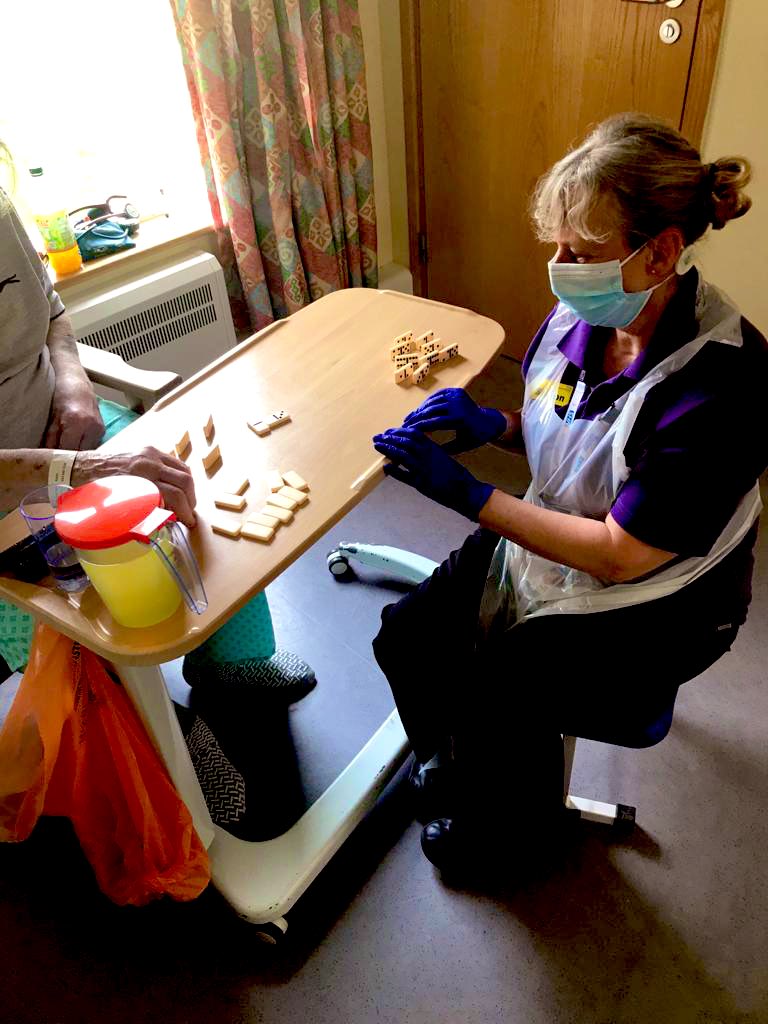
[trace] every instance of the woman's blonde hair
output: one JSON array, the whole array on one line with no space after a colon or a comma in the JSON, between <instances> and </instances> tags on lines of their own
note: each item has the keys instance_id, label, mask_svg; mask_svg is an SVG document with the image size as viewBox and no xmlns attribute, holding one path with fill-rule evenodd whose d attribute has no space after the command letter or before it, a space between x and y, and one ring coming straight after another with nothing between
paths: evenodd
<instances>
[{"instance_id":1,"label":"woman's blonde hair","mask_svg":"<svg viewBox=\"0 0 768 1024\"><path fill-rule=\"evenodd\" d=\"M708 164L702 162L699 152L682 134L665 121L635 112L612 116L598 125L579 146L559 161L538 181L532 201L532 214L539 238L550 242L565 225L587 240L604 241L607 236L596 234L592 216L598 202L606 198L617 212L619 225L630 247L635 248L672 225L680 229L687 245L697 241L710 226L719 230L729 221L744 215L750 208L752 200L741 191L751 179L751 164L744 157L724 157Z\"/></svg>"}]
</instances>

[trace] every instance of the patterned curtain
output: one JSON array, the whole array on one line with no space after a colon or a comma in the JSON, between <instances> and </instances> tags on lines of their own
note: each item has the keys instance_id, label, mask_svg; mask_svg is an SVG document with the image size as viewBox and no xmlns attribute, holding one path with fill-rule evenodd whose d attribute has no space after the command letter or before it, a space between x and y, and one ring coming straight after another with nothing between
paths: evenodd
<instances>
[{"instance_id":1,"label":"patterned curtain","mask_svg":"<svg viewBox=\"0 0 768 1024\"><path fill-rule=\"evenodd\" d=\"M181 46L213 216L235 312L245 304L254 331L325 294L346 286L377 286L376 227L371 145L363 45L356 0L170 0Z\"/></svg>"}]
</instances>

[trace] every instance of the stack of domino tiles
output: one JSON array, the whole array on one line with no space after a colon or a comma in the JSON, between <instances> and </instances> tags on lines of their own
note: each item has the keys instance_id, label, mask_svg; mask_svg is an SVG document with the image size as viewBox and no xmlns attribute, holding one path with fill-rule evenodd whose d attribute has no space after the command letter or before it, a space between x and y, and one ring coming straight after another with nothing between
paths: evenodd
<instances>
[{"instance_id":1,"label":"stack of domino tiles","mask_svg":"<svg viewBox=\"0 0 768 1024\"><path fill-rule=\"evenodd\" d=\"M235 540L241 538L270 544L277 529L292 522L295 511L309 502L309 484L296 472L292 470L282 473L277 470L270 470L267 475L268 496L266 502L259 511L247 513L240 521L217 519L210 523L214 532ZM215 500L216 507L231 511L242 512L247 502L243 496L249 485L245 479L235 493L221 494Z\"/></svg>"},{"instance_id":2,"label":"stack of domino tiles","mask_svg":"<svg viewBox=\"0 0 768 1024\"><path fill-rule=\"evenodd\" d=\"M445 362L459 354L458 342L446 346L433 330L429 330L414 340L413 332L409 331L395 338L390 350L395 369L393 374L397 384L411 383L421 384L435 364Z\"/></svg>"}]
</instances>

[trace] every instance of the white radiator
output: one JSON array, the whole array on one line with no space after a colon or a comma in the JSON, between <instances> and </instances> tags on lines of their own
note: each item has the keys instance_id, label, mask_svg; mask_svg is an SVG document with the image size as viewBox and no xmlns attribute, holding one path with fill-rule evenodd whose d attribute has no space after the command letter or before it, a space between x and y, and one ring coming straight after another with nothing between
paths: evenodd
<instances>
[{"instance_id":1,"label":"white radiator","mask_svg":"<svg viewBox=\"0 0 768 1024\"><path fill-rule=\"evenodd\" d=\"M236 341L222 270L218 262L212 255L204 253L80 303L67 306L77 340L85 344L115 353L128 362L144 369L159 369L177 372L185 379L234 346Z\"/></svg>"}]
</instances>

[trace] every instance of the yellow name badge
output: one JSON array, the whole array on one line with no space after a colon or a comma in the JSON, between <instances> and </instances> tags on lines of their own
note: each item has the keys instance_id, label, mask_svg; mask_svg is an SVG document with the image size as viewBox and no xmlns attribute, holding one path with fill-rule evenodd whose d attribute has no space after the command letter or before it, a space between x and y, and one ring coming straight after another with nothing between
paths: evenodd
<instances>
[{"instance_id":1,"label":"yellow name badge","mask_svg":"<svg viewBox=\"0 0 768 1024\"><path fill-rule=\"evenodd\" d=\"M555 407L564 407L569 404L573 391L573 386L571 386L560 383L558 386L555 401Z\"/></svg>"},{"instance_id":2,"label":"yellow name badge","mask_svg":"<svg viewBox=\"0 0 768 1024\"><path fill-rule=\"evenodd\" d=\"M537 399L546 394L554 385L554 381L543 378L532 385L530 397L533 400Z\"/></svg>"}]
</instances>

